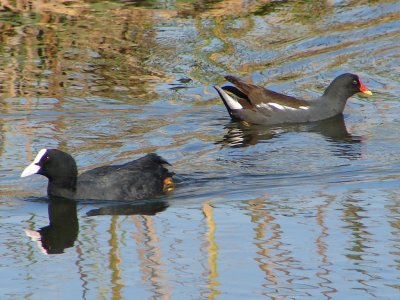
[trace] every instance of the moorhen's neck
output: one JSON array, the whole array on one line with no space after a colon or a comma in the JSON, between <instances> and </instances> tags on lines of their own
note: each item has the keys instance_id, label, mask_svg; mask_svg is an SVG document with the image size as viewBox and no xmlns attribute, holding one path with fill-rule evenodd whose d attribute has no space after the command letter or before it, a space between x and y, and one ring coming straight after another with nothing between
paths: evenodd
<instances>
[{"instance_id":1,"label":"moorhen's neck","mask_svg":"<svg viewBox=\"0 0 400 300\"><path fill-rule=\"evenodd\" d=\"M49 181L47 191L49 197L60 197L64 198L73 199L76 193L77 181L77 172L74 172L74 173L58 175L57 178L49 178Z\"/></svg>"},{"instance_id":2,"label":"moorhen's neck","mask_svg":"<svg viewBox=\"0 0 400 300\"><path fill-rule=\"evenodd\" d=\"M326 88L326 89L322 97L323 98L333 99L340 100L344 102L346 102L348 98L349 98L355 94L355 92L342 86L340 83L335 80Z\"/></svg>"},{"instance_id":3,"label":"moorhen's neck","mask_svg":"<svg viewBox=\"0 0 400 300\"><path fill-rule=\"evenodd\" d=\"M355 92L351 90L347 89L337 82L333 81L326 89L324 93L321 97L321 100L326 101L326 105L327 105L336 110L338 113L343 112L345 106L348 99L349 98L355 94Z\"/></svg>"}]
</instances>

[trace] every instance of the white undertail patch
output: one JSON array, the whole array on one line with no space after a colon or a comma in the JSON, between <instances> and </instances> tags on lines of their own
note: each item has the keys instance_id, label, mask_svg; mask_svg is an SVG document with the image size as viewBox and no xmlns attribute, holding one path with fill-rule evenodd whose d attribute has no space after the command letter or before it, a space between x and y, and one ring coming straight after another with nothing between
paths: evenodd
<instances>
[{"instance_id":1,"label":"white undertail patch","mask_svg":"<svg viewBox=\"0 0 400 300\"><path fill-rule=\"evenodd\" d=\"M242 105L236 100L230 96L221 88L216 86L215 88L219 91L221 96L226 103L230 109L234 110L243 109Z\"/></svg>"}]
</instances>

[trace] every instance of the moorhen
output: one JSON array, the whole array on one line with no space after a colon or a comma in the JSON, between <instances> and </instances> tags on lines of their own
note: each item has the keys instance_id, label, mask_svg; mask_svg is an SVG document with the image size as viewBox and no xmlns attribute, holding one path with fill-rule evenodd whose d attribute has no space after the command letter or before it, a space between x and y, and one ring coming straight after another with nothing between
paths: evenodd
<instances>
[{"instance_id":1,"label":"moorhen","mask_svg":"<svg viewBox=\"0 0 400 300\"><path fill-rule=\"evenodd\" d=\"M346 73L335 78L327 88L322 96L316 99L310 100L301 99L275 92L266 88L246 82L234 76L225 76L227 80L235 85L222 87L214 86L222 100L232 119L254 124L275 125L273 124L312 122L327 119L342 113L348 98L359 92L369 95L373 95L361 81L357 75Z\"/></svg>"}]
</instances>

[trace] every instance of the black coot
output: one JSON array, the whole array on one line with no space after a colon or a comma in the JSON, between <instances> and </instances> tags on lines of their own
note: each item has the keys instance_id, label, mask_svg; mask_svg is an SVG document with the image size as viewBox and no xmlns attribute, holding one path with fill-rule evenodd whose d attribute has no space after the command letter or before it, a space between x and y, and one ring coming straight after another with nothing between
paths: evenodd
<instances>
[{"instance_id":1,"label":"black coot","mask_svg":"<svg viewBox=\"0 0 400 300\"><path fill-rule=\"evenodd\" d=\"M172 173L164 166L168 164L163 158L153 153L133 161L120 165L104 166L87 171L78 176L76 163L72 156L62 151L55 149L41 149L33 162L22 172L21 177L25 177L34 174L41 174L49 179L47 193L49 197L61 197L71 199L116 200L133 200L150 198L173 189Z\"/></svg>"}]
</instances>

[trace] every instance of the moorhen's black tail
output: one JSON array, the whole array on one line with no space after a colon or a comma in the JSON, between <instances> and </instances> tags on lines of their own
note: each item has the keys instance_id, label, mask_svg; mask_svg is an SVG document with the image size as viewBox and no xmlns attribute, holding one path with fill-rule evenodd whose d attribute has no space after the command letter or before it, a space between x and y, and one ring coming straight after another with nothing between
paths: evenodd
<instances>
[{"instance_id":1,"label":"moorhen's black tail","mask_svg":"<svg viewBox=\"0 0 400 300\"><path fill-rule=\"evenodd\" d=\"M250 101L247 95L245 94L240 90L237 87L233 86L223 86L222 88L223 90L233 94L234 95L240 99L245 99L250 105ZM243 105L242 102L241 104Z\"/></svg>"},{"instance_id":2,"label":"moorhen's black tail","mask_svg":"<svg viewBox=\"0 0 400 300\"><path fill-rule=\"evenodd\" d=\"M227 75L226 77L225 75L225 79L235 85L238 90L239 90L241 94L246 95L248 95L254 88L258 88L259 87L255 85L247 82L237 77L231 75ZM244 97L247 98L247 97L248 96Z\"/></svg>"}]
</instances>

